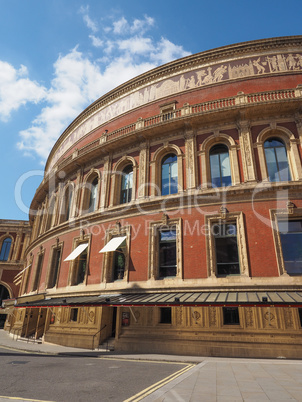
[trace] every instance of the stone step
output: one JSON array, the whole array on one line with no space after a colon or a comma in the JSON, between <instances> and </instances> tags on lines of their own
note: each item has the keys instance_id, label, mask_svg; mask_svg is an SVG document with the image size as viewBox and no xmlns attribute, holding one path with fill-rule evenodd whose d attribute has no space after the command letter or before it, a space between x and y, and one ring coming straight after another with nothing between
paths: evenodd
<instances>
[{"instance_id":1,"label":"stone step","mask_svg":"<svg viewBox=\"0 0 302 402\"><path fill-rule=\"evenodd\" d=\"M105 340L102 344L101 343L97 349L99 351L114 351L114 348L115 338L112 337Z\"/></svg>"},{"instance_id":2,"label":"stone step","mask_svg":"<svg viewBox=\"0 0 302 402\"><path fill-rule=\"evenodd\" d=\"M29 343L35 343L42 344L42 340L39 338L40 339L28 338L24 337L20 337L16 339L18 340L17 341Z\"/></svg>"}]
</instances>

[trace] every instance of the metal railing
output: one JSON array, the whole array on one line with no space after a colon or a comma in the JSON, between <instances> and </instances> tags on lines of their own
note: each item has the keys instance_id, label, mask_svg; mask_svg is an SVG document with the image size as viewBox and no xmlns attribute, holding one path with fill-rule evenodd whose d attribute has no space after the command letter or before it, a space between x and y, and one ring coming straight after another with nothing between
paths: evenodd
<instances>
[{"instance_id":1,"label":"metal railing","mask_svg":"<svg viewBox=\"0 0 302 402\"><path fill-rule=\"evenodd\" d=\"M94 340L95 336L97 336L107 325L105 324L102 328L93 335L92 344L92 350L94 350ZM108 348L108 341L107 343L107 350Z\"/></svg>"}]
</instances>

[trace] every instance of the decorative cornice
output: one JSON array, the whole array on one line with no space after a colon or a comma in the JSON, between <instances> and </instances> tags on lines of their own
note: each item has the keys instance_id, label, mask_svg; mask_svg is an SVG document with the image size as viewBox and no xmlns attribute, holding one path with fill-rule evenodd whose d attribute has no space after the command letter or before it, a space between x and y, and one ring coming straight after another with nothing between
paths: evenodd
<instances>
[{"instance_id":1,"label":"decorative cornice","mask_svg":"<svg viewBox=\"0 0 302 402\"><path fill-rule=\"evenodd\" d=\"M102 109L105 105L109 105L125 96L145 87L148 84L157 83L161 80L173 77L177 74L184 74L197 68L206 68L209 63L229 63L237 58L243 57L249 55L253 57L259 56L259 52L266 53L262 56L270 55L274 52L286 52L287 54L301 52L302 44L302 36L293 36L295 37L272 38L226 46L185 57L156 68L137 77L119 86L97 100L88 107L67 127L58 140L50 153L46 166L47 171L51 160L65 139L71 133L79 127L89 118ZM226 66L221 66L221 71L217 73L216 81L208 84L217 84L217 81L225 71ZM99 120L97 117L98 124L93 127L92 131L104 123L99 124ZM300 71L293 71L288 66L289 73L296 73ZM281 73L284 71L273 71ZM123 115L120 112L119 116Z\"/></svg>"}]
</instances>

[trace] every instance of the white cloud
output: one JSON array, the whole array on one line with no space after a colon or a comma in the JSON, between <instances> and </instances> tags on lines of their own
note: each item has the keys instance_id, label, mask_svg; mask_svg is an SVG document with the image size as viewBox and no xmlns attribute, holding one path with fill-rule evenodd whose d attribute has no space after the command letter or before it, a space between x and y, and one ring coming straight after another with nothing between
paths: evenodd
<instances>
[{"instance_id":1,"label":"white cloud","mask_svg":"<svg viewBox=\"0 0 302 402\"><path fill-rule=\"evenodd\" d=\"M45 88L36 82L29 79L27 69L25 66L21 65L19 69L15 69L12 65L4 61L0 61L0 120L7 121L10 117L12 112L18 110L23 105L27 103L38 103L45 97L46 93Z\"/></svg>"},{"instance_id":2,"label":"white cloud","mask_svg":"<svg viewBox=\"0 0 302 402\"><path fill-rule=\"evenodd\" d=\"M133 53L142 53L140 54L148 53L155 50L151 39L150 38L142 37L134 37L129 39L123 40L118 42L118 46L120 50L127 51Z\"/></svg>"},{"instance_id":3,"label":"white cloud","mask_svg":"<svg viewBox=\"0 0 302 402\"><path fill-rule=\"evenodd\" d=\"M153 26L155 21L154 20L153 18L146 16L145 17L143 20L135 19L130 27L130 30L131 34L139 33L142 34L146 32L149 28Z\"/></svg>"},{"instance_id":4,"label":"white cloud","mask_svg":"<svg viewBox=\"0 0 302 402\"><path fill-rule=\"evenodd\" d=\"M150 55L151 61L152 59L155 63L160 64L166 63L175 59L187 56L191 53L184 51L184 50L182 46L176 45L164 38L161 38L160 42L156 44L156 48L154 52Z\"/></svg>"},{"instance_id":5,"label":"white cloud","mask_svg":"<svg viewBox=\"0 0 302 402\"><path fill-rule=\"evenodd\" d=\"M93 101L120 84L159 65L189 54L180 46L174 44L168 40L163 38L157 41L143 33L153 25L155 20L146 16L141 20L136 19L131 25L124 17L113 23L109 38L104 28L102 36L89 35L93 46L86 55L76 47L68 53L59 57L54 64L54 77L48 90L33 82L30 82L34 88L32 98L28 92L26 99L40 100L44 99L46 104L29 128L20 132L21 139L17 146L25 153L37 154L41 158L46 159L53 145L63 131L78 114ZM13 71L15 75L27 74L26 68L21 67L18 73ZM88 16L88 7L81 9L81 13ZM3 71L0 67L0 84ZM95 53L91 53L92 48Z\"/></svg>"},{"instance_id":6,"label":"white cloud","mask_svg":"<svg viewBox=\"0 0 302 402\"><path fill-rule=\"evenodd\" d=\"M134 19L133 23L132 24L130 23L123 17L113 23L113 33L119 35L125 35L129 34L133 35L134 34L138 34L142 35L153 26L155 22L153 18L148 16L144 16L144 19Z\"/></svg>"},{"instance_id":7,"label":"white cloud","mask_svg":"<svg viewBox=\"0 0 302 402\"><path fill-rule=\"evenodd\" d=\"M127 21L123 16L120 20L113 22L113 33L116 34L120 34L127 33L127 32L129 29L129 25Z\"/></svg>"},{"instance_id":8,"label":"white cloud","mask_svg":"<svg viewBox=\"0 0 302 402\"><path fill-rule=\"evenodd\" d=\"M99 38L93 35L89 35L89 37L92 41L92 45L95 47L102 47L104 42Z\"/></svg>"},{"instance_id":9,"label":"white cloud","mask_svg":"<svg viewBox=\"0 0 302 402\"><path fill-rule=\"evenodd\" d=\"M82 15L83 13L83 19L87 27L92 30L92 32L96 33L98 31L98 27L96 23L90 18L88 12L89 14L89 6L83 7L85 6L82 6L79 11Z\"/></svg>"},{"instance_id":10,"label":"white cloud","mask_svg":"<svg viewBox=\"0 0 302 402\"><path fill-rule=\"evenodd\" d=\"M21 140L18 144L19 149L34 151L45 160L54 142L74 117L93 99L97 98L99 94L98 89L101 75L98 66L83 57L81 53L75 48L65 56L60 56L54 65L55 73L55 77L52 82L46 98L48 104L33 122L31 127L20 132Z\"/></svg>"}]
</instances>

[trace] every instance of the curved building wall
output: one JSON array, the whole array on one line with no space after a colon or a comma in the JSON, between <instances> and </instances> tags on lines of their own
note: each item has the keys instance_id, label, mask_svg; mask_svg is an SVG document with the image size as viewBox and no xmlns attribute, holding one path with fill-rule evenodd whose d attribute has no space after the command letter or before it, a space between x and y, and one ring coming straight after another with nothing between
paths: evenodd
<instances>
[{"instance_id":1,"label":"curved building wall","mask_svg":"<svg viewBox=\"0 0 302 402\"><path fill-rule=\"evenodd\" d=\"M28 266L23 279L19 304L40 312L40 319L35 312L31 330L54 342L76 346L88 346L97 344L114 333L117 348L127 350L163 351L223 355L254 355L251 337L256 336L260 351L267 350L270 329L276 338L276 346L265 353L272 357L281 349L288 356L301 348L302 269L299 252L290 247L291 242L299 242L302 236L301 161L302 37L272 39L230 46L181 59L139 76L102 97L84 111L63 133L53 148L47 161L44 180L37 190L31 206L32 238L26 257ZM130 308L126 297L148 294L155 302L144 306L136 302ZM100 305L92 298L120 294L127 296L114 304ZM18 308L17 324L22 328L27 309ZM156 301L166 295L173 296L177 305ZM88 301L70 305L71 297L92 297ZM178 295L194 298L196 303L189 306ZM198 302L198 292L209 294L204 302ZM286 292L293 292L293 301L283 299ZM238 350L234 351L228 341L238 342ZM251 299L240 302L243 292ZM166 329L172 339L167 344ZM253 294L258 300L253 306Z\"/></svg>"}]
</instances>

